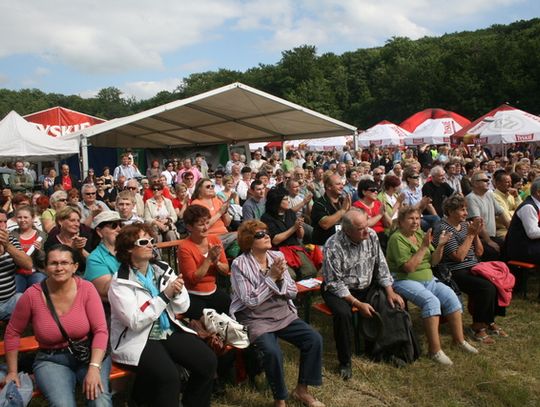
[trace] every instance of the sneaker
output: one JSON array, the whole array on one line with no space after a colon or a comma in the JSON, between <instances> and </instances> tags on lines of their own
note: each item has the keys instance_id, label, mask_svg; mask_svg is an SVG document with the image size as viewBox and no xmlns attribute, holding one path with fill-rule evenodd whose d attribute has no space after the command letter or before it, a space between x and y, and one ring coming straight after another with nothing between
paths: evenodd
<instances>
[{"instance_id":1,"label":"sneaker","mask_svg":"<svg viewBox=\"0 0 540 407\"><path fill-rule=\"evenodd\" d=\"M431 355L431 359L443 365L449 366L453 365L453 363L451 359L442 351L444 350L440 350L436 353Z\"/></svg>"},{"instance_id":2,"label":"sneaker","mask_svg":"<svg viewBox=\"0 0 540 407\"><path fill-rule=\"evenodd\" d=\"M478 354L479 353L478 349L477 349L470 344L466 341L460 342L462 343L457 344L457 347L466 352L474 354Z\"/></svg>"},{"instance_id":3,"label":"sneaker","mask_svg":"<svg viewBox=\"0 0 540 407\"><path fill-rule=\"evenodd\" d=\"M352 378L352 370L351 363L346 363L348 364L340 365L340 377L345 381L346 381Z\"/></svg>"}]
</instances>

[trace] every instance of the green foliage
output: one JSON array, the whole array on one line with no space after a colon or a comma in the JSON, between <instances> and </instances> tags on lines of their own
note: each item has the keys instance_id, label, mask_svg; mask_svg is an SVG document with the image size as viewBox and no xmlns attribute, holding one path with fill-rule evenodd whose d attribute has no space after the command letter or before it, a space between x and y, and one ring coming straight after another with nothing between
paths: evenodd
<instances>
[{"instance_id":1,"label":"green foliage","mask_svg":"<svg viewBox=\"0 0 540 407\"><path fill-rule=\"evenodd\" d=\"M110 87L100 90L96 97L86 99L73 95L48 94L36 89L25 89L18 91L0 89L0 117L12 110L25 114L59 105L108 119L139 112L165 103L199 94L238 81L363 128L368 127L383 119L399 122L417 111L431 107L439 107L455 111L473 119L505 102L533 113L539 113L540 97L540 18L469 32L447 34L440 37L425 37L415 41L401 37L390 38L382 47L352 51L339 55L329 53L318 55L315 46L305 45L283 52L281 60L273 65L260 65L243 72L224 69L193 74L183 80L173 92L163 91L148 100L125 99L118 88Z\"/></svg>"}]
</instances>

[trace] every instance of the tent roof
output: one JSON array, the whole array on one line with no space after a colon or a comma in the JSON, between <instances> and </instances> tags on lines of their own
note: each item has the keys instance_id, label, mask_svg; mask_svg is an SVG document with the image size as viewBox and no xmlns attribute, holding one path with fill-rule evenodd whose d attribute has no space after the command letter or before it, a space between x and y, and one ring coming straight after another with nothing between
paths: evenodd
<instances>
[{"instance_id":1,"label":"tent roof","mask_svg":"<svg viewBox=\"0 0 540 407\"><path fill-rule=\"evenodd\" d=\"M46 113L54 113L58 115L58 124L62 123L60 119L62 112L67 112L65 113L86 116L87 118L91 118L99 122L105 122L105 119L94 116L81 112L70 109L60 106L56 106L54 107L35 112L23 116L26 120L31 121L31 117Z\"/></svg>"},{"instance_id":2,"label":"tent roof","mask_svg":"<svg viewBox=\"0 0 540 407\"><path fill-rule=\"evenodd\" d=\"M11 111L0 123L0 154L0 159L9 159L22 158L29 161L41 161L52 160L70 156L79 152L79 147L77 141L51 137L44 132L37 129L36 126L28 122L15 111Z\"/></svg>"},{"instance_id":3,"label":"tent roof","mask_svg":"<svg viewBox=\"0 0 540 407\"><path fill-rule=\"evenodd\" d=\"M172 102L146 111L93 126L72 134L69 138L83 136L89 138L90 145L108 147L159 148L228 143L234 143L326 137L353 134L355 127L240 83L234 83L193 97Z\"/></svg>"}]
</instances>

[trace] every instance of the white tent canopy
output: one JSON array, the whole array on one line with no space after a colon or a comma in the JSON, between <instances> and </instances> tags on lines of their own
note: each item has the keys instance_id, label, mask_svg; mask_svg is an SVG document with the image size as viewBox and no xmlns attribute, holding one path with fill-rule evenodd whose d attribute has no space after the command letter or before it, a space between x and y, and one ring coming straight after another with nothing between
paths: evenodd
<instances>
[{"instance_id":1,"label":"white tent canopy","mask_svg":"<svg viewBox=\"0 0 540 407\"><path fill-rule=\"evenodd\" d=\"M86 174L87 159L87 144L100 147L163 148L201 145L246 143L250 142L298 139L347 135L356 131L355 127L240 83L235 83L195 96L173 102L136 114L86 128L67 137L80 139L83 151L83 170Z\"/></svg>"},{"instance_id":2,"label":"white tent canopy","mask_svg":"<svg viewBox=\"0 0 540 407\"><path fill-rule=\"evenodd\" d=\"M160 148L215 144L299 139L348 135L355 131L355 127L240 83L235 83L193 97L173 102L136 114L86 128L68 137L86 137L93 146L109 147Z\"/></svg>"},{"instance_id":3,"label":"white tent canopy","mask_svg":"<svg viewBox=\"0 0 540 407\"><path fill-rule=\"evenodd\" d=\"M79 153L79 145L77 140L67 140L60 138L51 137L46 132L38 130L35 125L28 122L15 111L11 111L0 123L0 159L15 159L20 158L29 161L44 161L55 160L63 158Z\"/></svg>"}]
</instances>

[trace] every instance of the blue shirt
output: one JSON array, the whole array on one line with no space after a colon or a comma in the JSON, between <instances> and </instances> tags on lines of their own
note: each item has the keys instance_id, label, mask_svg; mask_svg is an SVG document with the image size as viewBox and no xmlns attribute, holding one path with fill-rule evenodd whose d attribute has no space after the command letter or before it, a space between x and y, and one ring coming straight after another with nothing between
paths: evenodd
<instances>
[{"instance_id":1,"label":"blue shirt","mask_svg":"<svg viewBox=\"0 0 540 407\"><path fill-rule=\"evenodd\" d=\"M120 263L112 253L107 249L105 245L101 242L90 254L87 259L84 280L92 281L105 275L112 275L116 273L120 267Z\"/></svg>"}]
</instances>

